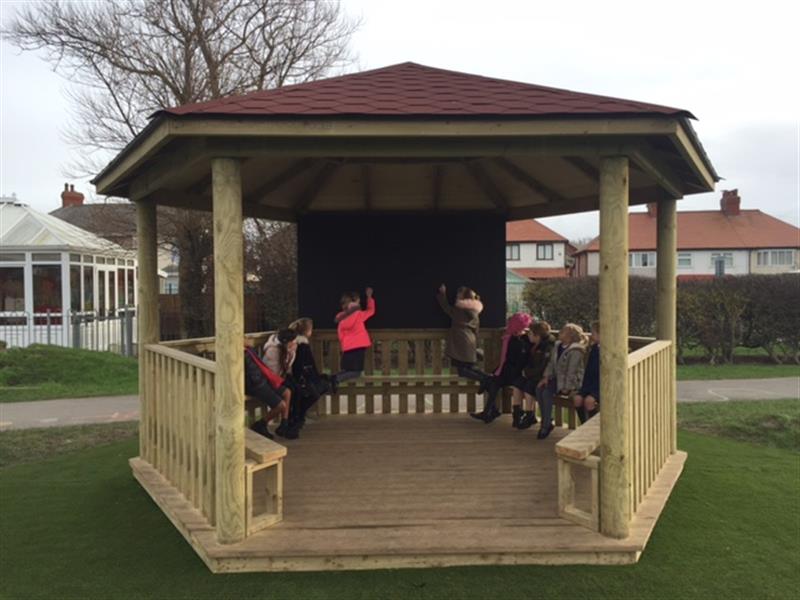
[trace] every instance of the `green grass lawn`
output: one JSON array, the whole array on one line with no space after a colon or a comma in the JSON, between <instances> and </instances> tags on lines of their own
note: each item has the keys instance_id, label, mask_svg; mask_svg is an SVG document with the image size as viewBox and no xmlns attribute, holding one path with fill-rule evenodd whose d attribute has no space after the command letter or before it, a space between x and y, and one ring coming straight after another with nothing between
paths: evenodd
<instances>
[{"instance_id":1,"label":"green grass lawn","mask_svg":"<svg viewBox=\"0 0 800 600\"><path fill-rule=\"evenodd\" d=\"M136 394L138 387L138 367L135 359L109 353L42 345L33 345L24 349L16 348L0 353L0 402L12 402L61 398Z\"/></svg>"},{"instance_id":2,"label":"green grass lawn","mask_svg":"<svg viewBox=\"0 0 800 600\"><path fill-rule=\"evenodd\" d=\"M642 599L693 598L793 598L800 587L800 459L797 451L772 448L682 431L678 445L690 453L685 469L638 565L619 567L485 567L388 571L270 574L212 575L132 477L126 459L136 453L136 441L130 440L64 454L49 460L0 468L0 545L0 598L295 598L299 599L330 598L625 598ZM753 416L735 403L713 404L719 411L731 413L734 421ZM706 421L706 415L682 413L681 418L686 425ZM725 427L715 434L732 434Z\"/></svg>"},{"instance_id":3,"label":"green grass lawn","mask_svg":"<svg viewBox=\"0 0 800 600\"><path fill-rule=\"evenodd\" d=\"M795 377L800 376L800 365L795 364L791 365L787 364L780 365L768 363L747 363L712 365L700 363L677 365L677 380L707 380L730 379L750 379L788 377Z\"/></svg>"}]
</instances>

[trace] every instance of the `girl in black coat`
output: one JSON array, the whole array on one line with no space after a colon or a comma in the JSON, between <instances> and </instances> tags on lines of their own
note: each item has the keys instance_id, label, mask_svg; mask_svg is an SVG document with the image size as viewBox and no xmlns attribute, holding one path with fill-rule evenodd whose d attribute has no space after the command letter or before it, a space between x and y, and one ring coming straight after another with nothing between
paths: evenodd
<instances>
[{"instance_id":1,"label":"girl in black coat","mask_svg":"<svg viewBox=\"0 0 800 600\"><path fill-rule=\"evenodd\" d=\"M320 373L317 367L310 342L313 331L313 320L309 318L300 318L288 326L297 333L297 348L294 362L292 366L292 377L297 397L294 406L293 418L297 427L301 428L304 424L307 411L325 394L331 393L332 387L329 376Z\"/></svg>"}]
</instances>

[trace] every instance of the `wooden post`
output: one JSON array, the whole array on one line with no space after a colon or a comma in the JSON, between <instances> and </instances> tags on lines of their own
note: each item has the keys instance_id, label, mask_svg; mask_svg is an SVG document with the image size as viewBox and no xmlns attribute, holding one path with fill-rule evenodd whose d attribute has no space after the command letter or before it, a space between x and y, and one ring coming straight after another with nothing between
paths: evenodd
<instances>
[{"instance_id":1,"label":"wooden post","mask_svg":"<svg viewBox=\"0 0 800 600\"><path fill-rule=\"evenodd\" d=\"M657 298L656 321L656 337L660 340L672 340L669 380L670 415L671 423L671 454L676 451L677 410L676 385L676 304L677 286L676 281L677 259L677 225L676 200L670 199L658 203L657 208Z\"/></svg>"},{"instance_id":2,"label":"wooden post","mask_svg":"<svg viewBox=\"0 0 800 600\"><path fill-rule=\"evenodd\" d=\"M211 162L213 195L215 336L216 368L215 384L216 512L216 532L218 541L223 544L241 541L246 534L245 503L244 395L244 357L243 230L240 164L236 159L216 158Z\"/></svg>"},{"instance_id":3,"label":"wooden post","mask_svg":"<svg viewBox=\"0 0 800 600\"><path fill-rule=\"evenodd\" d=\"M160 337L159 310L159 286L157 266L157 230L156 205L140 200L136 203L138 246L138 304L137 308L138 336L140 415L139 439L140 443L140 456L148 461L152 461L151 450L148 446L147 427L149 416L148 411L153 407L153 399L147 397L149 388L147 365L143 348L146 344L157 343Z\"/></svg>"},{"instance_id":4,"label":"wooden post","mask_svg":"<svg viewBox=\"0 0 800 600\"><path fill-rule=\"evenodd\" d=\"M602 334L601 355L601 454L600 501L601 531L609 537L627 538L632 511L631 501L630 414L627 385L628 341L628 208L629 166L627 157L615 156L602 159L600 169L599 203L600 207L600 243L599 316Z\"/></svg>"}]
</instances>

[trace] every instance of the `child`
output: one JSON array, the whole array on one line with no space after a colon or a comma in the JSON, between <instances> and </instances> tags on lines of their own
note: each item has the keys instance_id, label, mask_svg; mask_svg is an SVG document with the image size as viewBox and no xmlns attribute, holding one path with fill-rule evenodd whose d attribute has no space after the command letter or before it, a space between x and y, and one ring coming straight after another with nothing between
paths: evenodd
<instances>
[{"instance_id":1,"label":"child","mask_svg":"<svg viewBox=\"0 0 800 600\"><path fill-rule=\"evenodd\" d=\"M513 384L512 406L513 414L512 426L522 430L530 428L536 421L534 406L537 385L543 377L556 341L547 322L539 321L532 325L528 334L529 341L532 345L528 362L523 370L523 374Z\"/></svg>"},{"instance_id":2,"label":"child","mask_svg":"<svg viewBox=\"0 0 800 600\"><path fill-rule=\"evenodd\" d=\"M478 296L472 289L463 286L457 289L455 305L451 307L446 296L447 290L444 283L438 289L437 299L442 309L451 319L451 326L448 332L445 352L456 369L459 376L480 382L480 393L483 392L488 375L476 367L478 356L477 342L480 323L479 316L483 309L483 305Z\"/></svg>"},{"instance_id":3,"label":"child","mask_svg":"<svg viewBox=\"0 0 800 600\"><path fill-rule=\"evenodd\" d=\"M341 366L341 371L332 377L331 381L334 393L341 382L360 377L364 369L364 364L366 349L373 345L364 323L375 314L376 306L372 288L367 287L365 291L367 302L366 310L361 309L360 295L356 292L344 293L341 299L341 311L336 315L337 331L342 351Z\"/></svg>"},{"instance_id":4,"label":"child","mask_svg":"<svg viewBox=\"0 0 800 600\"><path fill-rule=\"evenodd\" d=\"M600 331L599 320L591 323L591 344L581 387L573 400L579 418L582 423L595 415L599 410L600 392Z\"/></svg>"},{"instance_id":5,"label":"child","mask_svg":"<svg viewBox=\"0 0 800 600\"><path fill-rule=\"evenodd\" d=\"M281 421L274 434L287 439L294 439L298 437L297 431L289 426L289 413L291 401L291 392L283 379L266 366L251 348L245 348L245 393L249 396L256 398L264 405L262 419L250 425L252 430L272 440L273 437L268 430L268 423L280 415Z\"/></svg>"},{"instance_id":6,"label":"child","mask_svg":"<svg viewBox=\"0 0 800 600\"><path fill-rule=\"evenodd\" d=\"M263 348L263 361L274 373L283 378L288 378L291 374L292 366L295 360L298 344L296 339L298 334L290 328L280 330L269 337Z\"/></svg>"},{"instance_id":7,"label":"child","mask_svg":"<svg viewBox=\"0 0 800 600\"><path fill-rule=\"evenodd\" d=\"M471 417L482 420L487 424L496 419L501 413L496 407L495 402L497 394L505 387L513 384L522 374L523 370L529 359L531 344L527 335L532 319L531 315L524 313L516 313L508 319L505 335L503 335L500 362L493 374L488 379L486 383L486 399L483 412L470 413ZM515 420L518 424L519 414Z\"/></svg>"},{"instance_id":8,"label":"child","mask_svg":"<svg viewBox=\"0 0 800 600\"><path fill-rule=\"evenodd\" d=\"M331 391L330 381L328 376L322 374L318 371L310 343L310 339L313 333L313 321L309 318L300 318L289 325L289 329L297 333L297 347L296 356L292 368L292 377L297 387L297 397L292 406L294 410L294 417L298 428L302 428L305 422L305 416L308 410L324 395Z\"/></svg>"},{"instance_id":9,"label":"child","mask_svg":"<svg viewBox=\"0 0 800 600\"><path fill-rule=\"evenodd\" d=\"M537 386L537 397L540 403L542 423L536 438L544 439L550 434L554 426L551 417L555 394L572 397L580 387L582 380L584 368L584 357L586 337L581 327L575 324L568 323L561 329L543 378Z\"/></svg>"}]
</instances>

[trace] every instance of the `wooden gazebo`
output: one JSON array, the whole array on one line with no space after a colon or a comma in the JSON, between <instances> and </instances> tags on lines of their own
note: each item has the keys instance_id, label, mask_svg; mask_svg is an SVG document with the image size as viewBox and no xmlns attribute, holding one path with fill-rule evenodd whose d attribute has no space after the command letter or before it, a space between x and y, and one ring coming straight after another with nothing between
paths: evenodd
<instances>
[{"instance_id":1,"label":"wooden gazebo","mask_svg":"<svg viewBox=\"0 0 800 600\"><path fill-rule=\"evenodd\" d=\"M717 177L683 110L406 64L162 111L95 179L98 193L129 198L137 204L139 237L140 456L130 460L136 477L212 570L281 570L532 563L623 563L636 562L682 468L686 455L676 450L675 385L676 199L713 189ZM602 413L576 430L559 429L543 443L500 424L486 427L455 414L481 404L475 390L451 375L442 353L444 329L430 295L439 277L478 288L487 300L485 343L490 362L503 316L504 278L503 229L507 220L600 210L600 290ZM262 340L263 334L244 335L243 322L243 216L298 222L301 312L328 323L339 291L364 283L375 285L379 311L364 379L321 403L320 417L286 448L254 439L246 429L242 344ZM214 226L215 337L159 343L156 256L156 205L212 210ZM628 205L658 203L658 306L654 338L633 340L628 335ZM335 334L321 330L315 337L315 352L327 367L336 368Z\"/></svg>"}]
</instances>

